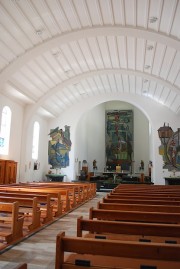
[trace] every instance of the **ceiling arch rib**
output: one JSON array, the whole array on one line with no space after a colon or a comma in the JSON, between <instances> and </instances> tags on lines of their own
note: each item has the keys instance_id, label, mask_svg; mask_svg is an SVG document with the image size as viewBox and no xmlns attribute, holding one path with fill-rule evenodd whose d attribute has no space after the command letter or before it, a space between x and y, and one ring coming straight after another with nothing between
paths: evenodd
<instances>
[{"instance_id":1,"label":"ceiling arch rib","mask_svg":"<svg viewBox=\"0 0 180 269\"><path fill-rule=\"evenodd\" d=\"M36 103L32 105L30 110L29 113L36 111L38 107L43 106L44 102L50 98L55 94L60 91L63 91L64 88L66 88L71 85L75 85L86 79L90 77L93 77L98 75L100 76L105 74L107 75L111 73L112 74L118 74L132 76L141 77L146 81L153 81L161 85L165 88L169 89L177 94L179 94L179 89L168 82L158 77L156 77L152 75L137 71L131 70L108 69L105 69L101 70L93 71L78 75L63 82L57 85L53 88L51 89L39 99Z\"/></svg>"},{"instance_id":2,"label":"ceiling arch rib","mask_svg":"<svg viewBox=\"0 0 180 269\"><path fill-rule=\"evenodd\" d=\"M4 84L14 72L18 69L22 68L23 64L33 59L50 49L57 46L57 44L63 44L82 39L83 38L103 36L131 36L137 38L142 38L147 40L151 40L155 42L159 42L178 51L180 50L179 42L177 39L161 34L148 30L144 30L136 28L125 27L113 26L111 27L105 26L101 27L93 27L89 29L85 29L64 34L46 41L30 50L25 53L17 58L11 63L1 72L0 76L0 80L1 84Z\"/></svg>"}]
</instances>

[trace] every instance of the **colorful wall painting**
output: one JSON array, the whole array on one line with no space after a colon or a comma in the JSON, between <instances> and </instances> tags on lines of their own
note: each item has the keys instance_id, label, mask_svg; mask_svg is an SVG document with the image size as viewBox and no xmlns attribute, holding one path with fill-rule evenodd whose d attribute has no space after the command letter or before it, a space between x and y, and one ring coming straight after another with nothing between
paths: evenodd
<instances>
[{"instance_id":1,"label":"colorful wall painting","mask_svg":"<svg viewBox=\"0 0 180 269\"><path fill-rule=\"evenodd\" d=\"M123 170L129 170L132 160L133 156L133 111L131 110L113 110L109 111L106 111L106 135L105 139L106 143L106 165L111 167L113 171L115 167L118 163L119 164L125 167L122 167Z\"/></svg>"},{"instance_id":2,"label":"colorful wall painting","mask_svg":"<svg viewBox=\"0 0 180 269\"><path fill-rule=\"evenodd\" d=\"M54 129L51 129L49 135L51 139L49 140L48 151L48 162L52 167L49 168L51 169L55 169L59 168L60 169L69 166L69 153L71 149L70 130L70 126L65 125L67 126L65 126L65 131L64 131L58 127Z\"/></svg>"},{"instance_id":3,"label":"colorful wall painting","mask_svg":"<svg viewBox=\"0 0 180 269\"><path fill-rule=\"evenodd\" d=\"M171 137L168 140L167 144L165 145L161 144L159 147L159 154L163 156L164 166L163 164L163 169L168 169L168 171L180 171L180 128L178 128L176 132L173 132Z\"/></svg>"}]
</instances>

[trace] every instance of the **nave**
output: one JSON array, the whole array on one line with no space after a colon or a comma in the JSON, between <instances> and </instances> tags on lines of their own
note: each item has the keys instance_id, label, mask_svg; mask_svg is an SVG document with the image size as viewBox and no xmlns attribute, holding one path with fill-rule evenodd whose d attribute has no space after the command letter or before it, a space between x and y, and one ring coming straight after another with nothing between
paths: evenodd
<instances>
[{"instance_id":1,"label":"nave","mask_svg":"<svg viewBox=\"0 0 180 269\"><path fill-rule=\"evenodd\" d=\"M76 226L77 228L77 218L81 216L85 218L89 218L89 208L93 206L93 207L97 207L97 202L102 200L102 198L107 194L103 192L97 192L96 197L59 219L52 224L44 228L40 231L30 237L25 239L21 242L15 246L6 251L0 255L0 269L5 269L12 268L9 266L21 263L27 263L29 269L55 269L55 256L56 240L56 236L59 232L64 231L68 235L76 236L77 231Z\"/></svg>"}]
</instances>

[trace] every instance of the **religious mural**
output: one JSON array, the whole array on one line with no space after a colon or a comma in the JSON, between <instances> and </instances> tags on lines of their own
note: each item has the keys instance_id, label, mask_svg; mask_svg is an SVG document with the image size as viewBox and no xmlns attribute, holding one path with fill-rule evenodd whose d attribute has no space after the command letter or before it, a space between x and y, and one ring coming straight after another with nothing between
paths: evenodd
<instances>
[{"instance_id":1,"label":"religious mural","mask_svg":"<svg viewBox=\"0 0 180 269\"><path fill-rule=\"evenodd\" d=\"M131 110L113 110L111 111L106 111L106 161L107 165L115 164L124 164L125 170L128 169L131 164L132 160L133 148L133 111ZM129 164L126 166L125 164Z\"/></svg>"},{"instance_id":2,"label":"religious mural","mask_svg":"<svg viewBox=\"0 0 180 269\"><path fill-rule=\"evenodd\" d=\"M167 143L163 144L161 141L161 144L159 148L159 154L163 156L164 165L163 166L164 169L168 169L170 171L174 170L179 171L180 171L180 128L178 128L176 132L172 132L172 134L170 138L168 139Z\"/></svg>"},{"instance_id":3,"label":"religious mural","mask_svg":"<svg viewBox=\"0 0 180 269\"><path fill-rule=\"evenodd\" d=\"M51 139L49 140L48 151L48 163L52 166L51 169L62 168L69 166L69 152L71 149L70 131L70 127L66 125L65 127L65 131L64 131L58 127L54 129L51 129L49 135Z\"/></svg>"}]
</instances>

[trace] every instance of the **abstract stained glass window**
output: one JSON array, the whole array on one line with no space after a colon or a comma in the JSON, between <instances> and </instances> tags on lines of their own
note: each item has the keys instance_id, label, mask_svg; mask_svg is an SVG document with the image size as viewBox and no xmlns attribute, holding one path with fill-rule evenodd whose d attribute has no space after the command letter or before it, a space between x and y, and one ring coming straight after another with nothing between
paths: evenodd
<instances>
[{"instance_id":1,"label":"abstract stained glass window","mask_svg":"<svg viewBox=\"0 0 180 269\"><path fill-rule=\"evenodd\" d=\"M130 170L132 162L133 154L133 111L131 110L109 110L111 111L106 111L106 129L105 133L106 149L106 166L112 170L115 170L115 168L117 164L121 165L121 169L124 170Z\"/></svg>"}]
</instances>

